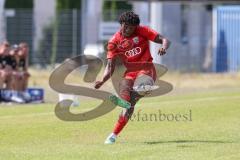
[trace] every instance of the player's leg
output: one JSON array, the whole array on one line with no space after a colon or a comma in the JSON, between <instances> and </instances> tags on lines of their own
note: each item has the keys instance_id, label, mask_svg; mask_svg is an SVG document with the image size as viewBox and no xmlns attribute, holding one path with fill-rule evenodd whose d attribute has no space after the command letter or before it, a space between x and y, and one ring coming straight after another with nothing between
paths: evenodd
<instances>
[{"instance_id":1,"label":"player's leg","mask_svg":"<svg viewBox=\"0 0 240 160\"><path fill-rule=\"evenodd\" d=\"M151 76L144 74L142 74L138 76L135 81L131 80L125 79L121 82L119 87L120 91L120 96L122 99L127 101L130 102L131 106L129 109L124 109L120 115L118 120L113 131L106 140L105 143L107 144L111 144L115 142L117 136L122 130L124 128L128 121L131 117L134 111L134 107L139 99L151 93L151 91L155 89L154 86L154 80Z\"/></svg>"},{"instance_id":2,"label":"player's leg","mask_svg":"<svg viewBox=\"0 0 240 160\"><path fill-rule=\"evenodd\" d=\"M115 125L113 132L107 138L105 142L105 144L110 144L114 143L117 136L121 131L123 128L127 123L130 116L134 109L133 108L133 107L128 108L130 109L124 109L120 115L118 120ZM120 98L128 102L130 102L131 98L130 92L131 92L134 82L132 79L124 79L120 82L119 87L119 92Z\"/></svg>"},{"instance_id":3,"label":"player's leg","mask_svg":"<svg viewBox=\"0 0 240 160\"><path fill-rule=\"evenodd\" d=\"M7 75L5 71L2 69L0 71L0 89L3 89L4 87L4 83L5 83L7 79Z\"/></svg>"},{"instance_id":4,"label":"player's leg","mask_svg":"<svg viewBox=\"0 0 240 160\"><path fill-rule=\"evenodd\" d=\"M7 82L6 86L7 84L7 89L10 90L17 90L17 86L18 88L17 83L18 81L17 76L15 71L12 71L11 74L9 74Z\"/></svg>"},{"instance_id":5,"label":"player's leg","mask_svg":"<svg viewBox=\"0 0 240 160\"><path fill-rule=\"evenodd\" d=\"M18 71L12 71L10 76L9 77L7 85L7 89L10 90L11 90L12 94L11 99L11 101L19 103L25 103L25 101L21 95L20 92L21 94L20 86L23 81L22 80L21 76L20 76Z\"/></svg>"},{"instance_id":6,"label":"player's leg","mask_svg":"<svg viewBox=\"0 0 240 160\"><path fill-rule=\"evenodd\" d=\"M121 82L120 87L121 91L120 92L120 98L114 95L110 96L110 98L111 102L123 108L129 109L130 107L135 105L131 104L129 100L131 98L135 98L130 100L132 101L135 99L142 98L140 97L144 96L149 93L153 88L154 80L150 76L141 74L141 75L137 77L135 82L134 83L134 87L128 87L127 83L130 83L127 81L133 81L131 80L125 80ZM130 98L129 96L130 94Z\"/></svg>"},{"instance_id":7,"label":"player's leg","mask_svg":"<svg viewBox=\"0 0 240 160\"><path fill-rule=\"evenodd\" d=\"M28 72L24 72L24 80L22 88L24 90L26 90L28 86L28 82L30 75Z\"/></svg>"},{"instance_id":8,"label":"player's leg","mask_svg":"<svg viewBox=\"0 0 240 160\"><path fill-rule=\"evenodd\" d=\"M24 78L22 73L18 71L13 71L12 74L11 78L11 82L10 86L12 90L19 91L23 91L23 87L22 87L24 82Z\"/></svg>"},{"instance_id":9,"label":"player's leg","mask_svg":"<svg viewBox=\"0 0 240 160\"><path fill-rule=\"evenodd\" d=\"M131 106L129 109L124 109L121 114L120 113L119 119L115 126L113 133L116 135L118 135L127 123L128 121L131 117L134 111L134 108L137 102L143 97L151 92L152 91L147 89L143 91L142 90L138 91L139 90L134 90L133 87L139 88L139 86L143 86L143 88L146 88L146 86L153 86L154 85L154 81L152 77L148 76L149 75L142 74L137 77L135 81L127 79L125 79L121 82L119 87L120 91L120 97L125 100L129 102L130 102ZM148 87L150 88L152 87Z\"/></svg>"},{"instance_id":10,"label":"player's leg","mask_svg":"<svg viewBox=\"0 0 240 160\"><path fill-rule=\"evenodd\" d=\"M26 93L26 91L28 84L28 80L30 75L29 73L24 71L20 71L19 74L20 79L19 82L19 87L18 89L20 97L24 99L25 102L30 102L31 98L31 97L27 91Z\"/></svg>"},{"instance_id":11,"label":"player's leg","mask_svg":"<svg viewBox=\"0 0 240 160\"><path fill-rule=\"evenodd\" d=\"M121 107L124 108L128 109L132 107L131 106L130 102L127 101L123 99L118 97L119 96L113 95L112 95L109 97L111 102L116 105Z\"/></svg>"},{"instance_id":12,"label":"player's leg","mask_svg":"<svg viewBox=\"0 0 240 160\"><path fill-rule=\"evenodd\" d=\"M152 91L158 88L158 86L154 86L155 81L154 80L151 76L145 74L141 74L139 75L138 75L134 83L133 90L137 93L142 96L145 96L151 93L151 91Z\"/></svg>"},{"instance_id":13,"label":"player's leg","mask_svg":"<svg viewBox=\"0 0 240 160\"><path fill-rule=\"evenodd\" d=\"M119 116L119 118L118 122L115 127L113 133L115 133L117 135L119 134L126 124L131 117L134 111L134 108L138 100L139 101L143 96L140 95L136 92L132 90L130 92L130 98L129 103L130 101L131 107L128 109L123 109L123 110Z\"/></svg>"},{"instance_id":14,"label":"player's leg","mask_svg":"<svg viewBox=\"0 0 240 160\"><path fill-rule=\"evenodd\" d=\"M134 111L134 107L137 102L142 96L138 94L138 93L134 91L132 87L133 87L134 81L130 79L125 79L121 81L119 88L120 91L119 92L121 98L126 101L130 103L132 107L124 109L119 116L119 118L115 125L113 132L107 138L105 142L105 144L111 144L115 142L116 138L125 126L131 117Z\"/></svg>"},{"instance_id":15,"label":"player's leg","mask_svg":"<svg viewBox=\"0 0 240 160\"><path fill-rule=\"evenodd\" d=\"M25 91L24 85L25 81L25 79L24 72L18 71L16 73L17 83L16 81L17 85L16 83L17 88L18 89L16 90L21 92Z\"/></svg>"},{"instance_id":16,"label":"player's leg","mask_svg":"<svg viewBox=\"0 0 240 160\"><path fill-rule=\"evenodd\" d=\"M0 98L0 102L3 101L7 100L5 98L5 94L4 96L5 92L4 94L6 88L5 83L6 85L7 77L7 73L3 70L5 69L0 69L0 93L1 91L0 95L1 94Z\"/></svg>"}]
</instances>

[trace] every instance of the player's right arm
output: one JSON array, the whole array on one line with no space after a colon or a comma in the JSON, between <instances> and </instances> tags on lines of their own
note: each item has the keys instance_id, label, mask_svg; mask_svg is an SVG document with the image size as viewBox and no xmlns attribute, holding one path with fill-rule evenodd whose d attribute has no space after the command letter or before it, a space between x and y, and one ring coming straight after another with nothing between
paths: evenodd
<instances>
[{"instance_id":1,"label":"player's right arm","mask_svg":"<svg viewBox=\"0 0 240 160\"><path fill-rule=\"evenodd\" d=\"M119 32L118 32L113 35L113 36L109 41L107 45L107 63L102 80L101 81L97 81L94 86L95 89L97 89L101 87L112 75L114 71L115 67L115 58L118 53L119 55L118 46L117 48L118 40Z\"/></svg>"},{"instance_id":2,"label":"player's right arm","mask_svg":"<svg viewBox=\"0 0 240 160\"><path fill-rule=\"evenodd\" d=\"M107 65L104 72L103 79L100 81L96 81L95 85L94 86L95 89L99 89L109 78L110 80L110 78L112 75L114 71L115 67L115 60L113 59L108 59L107 64Z\"/></svg>"}]
</instances>

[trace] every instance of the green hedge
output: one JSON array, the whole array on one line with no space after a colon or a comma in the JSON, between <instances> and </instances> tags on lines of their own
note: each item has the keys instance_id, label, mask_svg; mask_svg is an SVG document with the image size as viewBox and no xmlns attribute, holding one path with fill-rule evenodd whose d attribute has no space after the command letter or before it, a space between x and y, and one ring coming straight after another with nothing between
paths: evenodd
<instances>
[{"instance_id":1,"label":"green hedge","mask_svg":"<svg viewBox=\"0 0 240 160\"><path fill-rule=\"evenodd\" d=\"M34 4L33 0L6 0L5 4L5 8L11 8L22 9L20 8L27 9L32 9L33 7L33 2Z\"/></svg>"}]
</instances>

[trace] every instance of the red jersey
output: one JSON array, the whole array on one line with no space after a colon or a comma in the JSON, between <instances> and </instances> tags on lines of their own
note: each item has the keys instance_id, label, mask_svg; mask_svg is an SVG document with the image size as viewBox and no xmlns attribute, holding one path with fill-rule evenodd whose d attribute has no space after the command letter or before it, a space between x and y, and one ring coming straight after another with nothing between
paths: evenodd
<instances>
[{"instance_id":1,"label":"red jersey","mask_svg":"<svg viewBox=\"0 0 240 160\"><path fill-rule=\"evenodd\" d=\"M144 26L137 26L137 27L134 33L129 37L124 37L121 32L121 31L116 32L110 40L109 39L108 46L107 59L112 59L116 57L120 57L122 60L127 70L125 73L124 77L128 79L133 79L134 81L136 77L140 74L146 74L154 78L154 80L156 75L154 66L152 62L153 59L150 53L149 43L149 39L150 41L154 41L154 40L158 34L157 32L148 27Z\"/></svg>"}]
</instances>

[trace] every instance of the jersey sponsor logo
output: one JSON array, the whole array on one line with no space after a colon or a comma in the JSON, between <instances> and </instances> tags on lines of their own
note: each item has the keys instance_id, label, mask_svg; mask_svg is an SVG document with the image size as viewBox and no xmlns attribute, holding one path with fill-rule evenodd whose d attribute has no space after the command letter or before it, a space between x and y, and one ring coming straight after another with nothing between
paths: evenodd
<instances>
[{"instance_id":1,"label":"jersey sponsor logo","mask_svg":"<svg viewBox=\"0 0 240 160\"><path fill-rule=\"evenodd\" d=\"M141 48L139 47L135 47L137 48L134 48L125 52L125 55L128 57L132 57L141 53Z\"/></svg>"}]
</instances>

